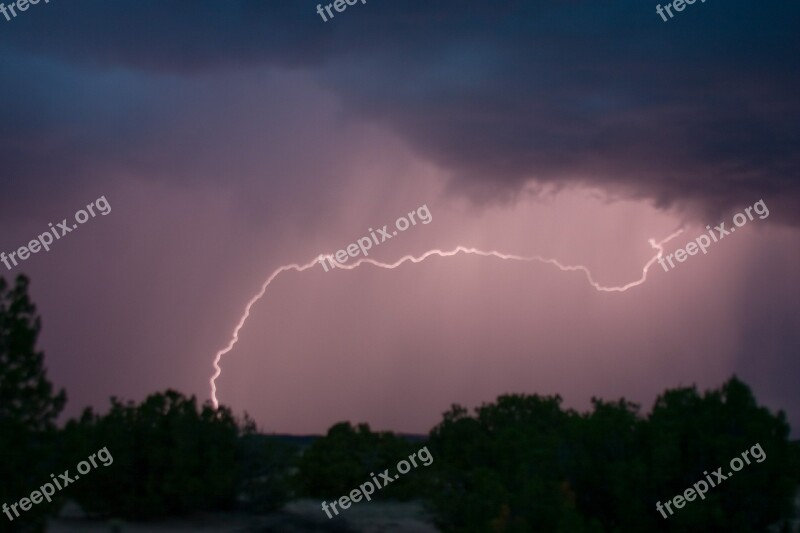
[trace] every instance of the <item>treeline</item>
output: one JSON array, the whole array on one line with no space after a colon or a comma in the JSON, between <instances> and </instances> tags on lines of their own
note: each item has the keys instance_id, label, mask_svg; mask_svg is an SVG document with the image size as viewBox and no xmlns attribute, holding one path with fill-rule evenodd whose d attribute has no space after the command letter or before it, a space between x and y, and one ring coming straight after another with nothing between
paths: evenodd
<instances>
[{"instance_id":1,"label":"treeline","mask_svg":"<svg viewBox=\"0 0 800 533\"><path fill-rule=\"evenodd\" d=\"M593 399L593 408L588 414L562 409L560 397L509 395L476 409L472 416L462 407L454 406L430 435L429 449L441 460L432 468L428 500L444 531L555 531L559 532L722 531L765 531L768 525L782 522L792 516L792 503L798 482L798 448L788 443L789 427L782 412L775 416L758 404L747 386L734 377L718 389L701 394L694 388L671 389L659 396L649 416L641 417L637 406L623 400L611 402ZM767 457L763 462L751 464L722 484L709 490L704 501L688 502L666 519L656 511L656 501L667 502L719 467L728 473L730 460L759 442Z\"/></svg>"},{"instance_id":2,"label":"treeline","mask_svg":"<svg viewBox=\"0 0 800 533\"><path fill-rule=\"evenodd\" d=\"M658 397L650 414L642 416L637 405L621 400L611 403L596 399L590 412L582 413L562 408L559 396L505 395L470 412L460 406L453 406L424 442L434 457L432 466L413 470L376 496L424 499L443 532L552 532L731 531L765 531L769 525L782 525L793 516L792 501L800 480L800 446L789 442L789 427L782 412L775 415L758 405L748 386L734 377L718 389L701 394L693 387L668 390ZM373 472L393 467L397 460L422 446L388 434L372 434L366 426L336 425L300 457L298 475L304 495L327 499L345 494ZM767 458L746 466L734 476L708 491L704 500L694 499L666 519L656 511L656 502L667 502L721 466L727 475L730 460L759 443Z\"/></svg>"},{"instance_id":3,"label":"treeline","mask_svg":"<svg viewBox=\"0 0 800 533\"><path fill-rule=\"evenodd\" d=\"M717 390L700 393L694 388L670 389L660 396L646 417L632 403L594 400L592 409L584 414L561 407L561 398L510 394L469 412L458 405L448 411L426 439L412 440L386 432L374 432L365 424L338 423L304 449L280 437L259 435L250 421L237 421L226 408L215 411L173 391L151 396L139 405L114 402L103 417L88 411L64 429L59 440L65 445L59 464L68 467L91 451L106 446L115 458L112 466L94 471L70 488L68 495L91 513L134 519L145 519L197 510L232 509L267 512L279 509L287 500L303 497L332 500L346 494L386 468L393 472L397 462L426 445L434 459L432 466L414 469L374 495L375 499L424 500L442 531L517 532L763 531L792 517L792 501L800 479L798 446L789 442L789 427L782 413L774 414L758 405L748 386L734 377ZM736 474L665 519L656 510L656 502L667 502L719 467L727 475L730 460L758 443L767 458L747 464Z\"/></svg>"},{"instance_id":4,"label":"treeline","mask_svg":"<svg viewBox=\"0 0 800 533\"><path fill-rule=\"evenodd\" d=\"M611 402L595 399L589 413L562 408L559 396L507 395L471 411L455 404L428 436L412 439L344 422L334 425L324 436L300 446L296 440L258 434L252 420L235 418L228 408L213 409L175 391L153 394L138 404L113 399L103 415L89 409L59 430L54 423L66 400L64 393L54 390L46 378L42 353L35 350L40 321L27 295L27 279L20 277L11 288L0 278L0 501L14 503L50 479L49 474L71 470L90 453L105 447L113 457L112 465L93 470L56 496L54 503L38 505L12 522L0 514L0 531L42 531L45 518L70 498L94 516L144 520L202 510L240 510L262 513L278 510L287 500L304 497L331 500L345 494L425 445L434 458L432 466L414 469L374 495L376 499L423 500L441 530L448 532L517 532L764 531L770 526L782 526L792 515L792 500L800 480L800 452L789 440L789 427L783 413L774 414L758 404L748 386L734 377L716 390L700 393L694 387L669 390L660 395L647 415L625 400ZM753 463L707 493L704 500L689 502L665 520L656 510L656 502L667 502L721 466L726 474L730 460L758 443L767 458Z\"/></svg>"}]
</instances>

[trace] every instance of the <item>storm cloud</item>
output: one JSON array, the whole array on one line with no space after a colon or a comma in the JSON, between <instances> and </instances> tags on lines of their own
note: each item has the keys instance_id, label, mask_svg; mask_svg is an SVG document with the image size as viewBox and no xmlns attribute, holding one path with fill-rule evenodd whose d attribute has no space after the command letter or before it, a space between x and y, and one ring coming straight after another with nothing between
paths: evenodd
<instances>
[{"instance_id":1,"label":"storm cloud","mask_svg":"<svg viewBox=\"0 0 800 533\"><path fill-rule=\"evenodd\" d=\"M150 80L172 76L192 77L258 67L305 72L336 93L352 115L381 124L400 135L411 148L449 173L451 189L480 202L511 198L530 185L597 187L614 196L647 200L657 207L684 211L688 217L711 221L767 195L783 223L800 223L800 125L800 42L796 30L800 14L798 3L785 2L767 6L741 0L703 4L664 24L648 2L545 1L490 3L373 1L323 24L311 2L187 1L126 3L89 0L79 4L53 2L5 24L0 39L0 70L10 93L0 111L0 156L6 163L4 186L33 190L50 180L85 180L99 158L127 165L136 163L136 151L165 119L156 113L162 95L144 90ZM140 115L120 117L113 105L142 108ZM52 152L43 160L37 149L42 145Z\"/></svg>"}]
</instances>

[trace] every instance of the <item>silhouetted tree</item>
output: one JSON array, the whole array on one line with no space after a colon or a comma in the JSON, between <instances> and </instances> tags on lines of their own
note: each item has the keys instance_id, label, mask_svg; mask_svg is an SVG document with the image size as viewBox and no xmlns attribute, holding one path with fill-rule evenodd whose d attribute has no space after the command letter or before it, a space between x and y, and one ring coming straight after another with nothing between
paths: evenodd
<instances>
[{"instance_id":1,"label":"silhouetted tree","mask_svg":"<svg viewBox=\"0 0 800 533\"><path fill-rule=\"evenodd\" d=\"M600 523L606 531L644 531L653 524L653 503L637 497L649 481L642 440L642 427L646 422L638 416L638 405L623 400L608 402L593 397L593 410L577 419L577 431L571 436L569 446L571 460L569 478L576 495L577 508L582 515L590 517Z\"/></svg>"},{"instance_id":2,"label":"silhouetted tree","mask_svg":"<svg viewBox=\"0 0 800 533\"><path fill-rule=\"evenodd\" d=\"M530 531L611 532L668 531L764 531L790 517L792 500L797 483L796 458L788 441L789 427L782 412L775 415L758 405L749 388L735 377L718 389L699 395L694 387L669 390L660 396L648 418L639 417L637 406L622 399L614 404L593 398L593 411L583 414L560 410L560 397L500 396L496 403L480 406L471 417L465 408L454 406L430 435L430 449L437 459L431 470L435 489L426 497L443 531ZM724 475L731 471L730 460L759 444L767 459L754 460L733 476L708 490L704 500L696 498L664 519L654 506L680 494L720 466Z\"/></svg>"},{"instance_id":3,"label":"silhouetted tree","mask_svg":"<svg viewBox=\"0 0 800 533\"><path fill-rule=\"evenodd\" d=\"M205 510L229 508L235 501L238 476L238 438L247 428L241 428L227 408L213 409L208 403L199 409L195 397L188 398L175 391L150 395L139 406L131 402L125 404L112 397L110 412L102 417L87 408L79 420L69 422L65 430L70 448L77 457L106 446L114 458L113 466L96 470L76 484L73 495L84 508L95 512L131 519L150 518L200 509Z\"/></svg>"},{"instance_id":4,"label":"silhouetted tree","mask_svg":"<svg viewBox=\"0 0 800 533\"><path fill-rule=\"evenodd\" d=\"M389 432L372 432L367 424L359 424L355 427L345 421L331 427L325 436L318 439L303 453L298 462L298 469L295 480L299 494L310 497L335 498L346 495L363 483L370 480L370 473L382 472L387 468L393 472L398 461L405 459L412 453L419 449L404 439ZM389 498L407 499L418 494L413 476L404 476L383 489L375 491L374 499Z\"/></svg>"},{"instance_id":5,"label":"silhouetted tree","mask_svg":"<svg viewBox=\"0 0 800 533\"><path fill-rule=\"evenodd\" d=\"M0 503L13 503L26 496L46 482L54 465L53 440L55 433L54 422L66 403L66 395L63 390L56 393L47 378L44 363L44 354L35 348L42 324L28 295L29 280L20 274L12 288L0 277ZM0 513L0 521L7 530L41 530L44 515L55 510L53 505L39 504L12 521Z\"/></svg>"},{"instance_id":6,"label":"silhouetted tree","mask_svg":"<svg viewBox=\"0 0 800 533\"><path fill-rule=\"evenodd\" d=\"M731 478L710 489L705 500L692 502L665 520L661 518L657 521L662 528L681 527L697 530L762 531L775 522L790 515L796 483L791 468L792 461L788 438L790 429L783 412L773 415L767 408L759 406L747 385L734 376L719 389L699 394L695 387L668 390L657 399L645 429L651 483L646 492L649 499L663 501L681 493L695 482L704 478L703 471L713 472L721 466L724 476L733 470L729 466L730 460L759 443L767 458L760 462L754 460Z\"/></svg>"},{"instance_id":7,"label":"silhouetted tree","mask_svg":"<svg viewBox=\"0 0 800 533\"><path fill-rule=\"evenodd\" d=\"M578 513L575 490L570 474L574 458L570 453L569 444L577 429L578 415L571 411L561 411L561 397L543 397L536 395L504 395L494 404L485 404L476 409L474 418L462 407L454 405L430 435L430 449L437 461L433 464L431 475L435 476L434 489L428 497L439 526L446 531L480 532L485 531L517 532L538 531L568 532L600 531L599 527L591 524Z\"/></svg>"}]
</instances>

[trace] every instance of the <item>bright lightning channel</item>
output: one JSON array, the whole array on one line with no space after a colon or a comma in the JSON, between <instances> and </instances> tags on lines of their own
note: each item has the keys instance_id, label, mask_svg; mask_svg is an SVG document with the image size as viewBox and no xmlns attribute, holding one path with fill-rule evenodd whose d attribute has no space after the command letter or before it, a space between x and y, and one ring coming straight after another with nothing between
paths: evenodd
<instances>
[{"instance_id":1,"label":"bright lightning channel","mask_svg":"<svg viewBox=\"0 0 800 533\"><path fill-rule=\"evenodd\" d=\"M650 268L664 254L663 245L682 233L684 229L680 229L658 242L651 238L648 244L658 252L643 266L641 277L637 280L621 286L604 286L594 280L589 269L582 265L573 266L565 265L554 259L546 258L538 255L532 256L522 256L494 251L487 251L461 246L449 251L444 251L437 249L430 250L418 256L407 255L392 263L387 263L368 258L362 258L351 264L337 264L337 268L352 270L365 263L387 269L393 269L407 262L419 263L432 256L449 257L455 256L461 253L486 257L494 257L499 259L550 264L565 272L583 271L588 282L594 289L600 292L624 292L645 282ZM250 315L252 307L263 297L268 287L281 273L291 270L302 272L314 267L320 260L321 256L302 265L292 264L282 266L275 270L266 280L257 294L247 303L244 312L234 330L231 339L225 348L217 352L213 362L214 374L210 379L211 393L211 399L215 409L219 406L216 394L216 379L220 376L222 371L220 365L222 357L233 349L239 339L239 334Z\"/></svg>"}]
</instances>

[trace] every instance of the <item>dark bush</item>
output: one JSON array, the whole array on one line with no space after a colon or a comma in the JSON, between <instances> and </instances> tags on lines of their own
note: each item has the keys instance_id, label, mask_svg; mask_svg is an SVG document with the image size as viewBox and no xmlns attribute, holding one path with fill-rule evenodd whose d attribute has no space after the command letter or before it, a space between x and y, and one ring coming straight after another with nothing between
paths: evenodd
<instances>
[{"instance_id":1,"label":"dark bush","mask_svg":"<svg viewBox=\"0 0 800 533\"><path fill-rule=\"evenodd\" d=\"M389 432L372 432L367 424L360 424L354 428L350 423L342 422L331 427L325 436L318 439L302 454L299 460L295 481L298 493L303 496L319 498L336 498L346 495L370 479L371 472L377 476L387 468L392 472L396 472L395 467L399 461L405 459L421 447ZM390 498L407 499L420 495L417 486L419 479L409 473L381 490L376 490L373 499ZM421 467L411 470L415 473L425 469Z\"/></svg>"},{"instance_id":2,"label":"dark bush","mask_svg":"<svg viewBox=\"0 0 800 533\"><path fill-rule=\"evenodd\" d=\"M194 510L228 509L235 503L237 489L239 452L238 439L243 431L228 409L223 407L217 411L207 404L199 409L194 397L188 398L172 390L150 396L140 405L124 404L113 397L109 414L100 416L87 409L79 420L70 422L64 431L71 462L75 463L101 448L106 447L114 458L112 465L94 470L71 489L71 494L85 509L98 513L131 519L146 519Z\"/></svg>"},{"instance_id":3,"label":"dark bush","mask_svg":"<svg viewBox=\"0 0 800 533\"><path fill-rule=\"evenodd\" d=\"M594 399L592 412L584 414L561 410L559 397L501 396L496 403L480 406L472 417L463 407L454 406L430 435L430 450L437 459L431 470L435 489L426 497L443 531L668 531L764 531L771 525L779 524L792 516L792 501L797 485L797 460L788 441L789 427L782 412L775 415L758 405L747 385L734 377L719 389L700 395L694 387L669 390L659 397L649 417L640 417L637 406L622 400L613 404ZM721 466L727 475L730 461L759 443L767 458L760 463L754 460L731 478L710 489L704 500L694 499L666 519L656 510L656 502L667 502Z\"/></svg>"}]
</instances>

